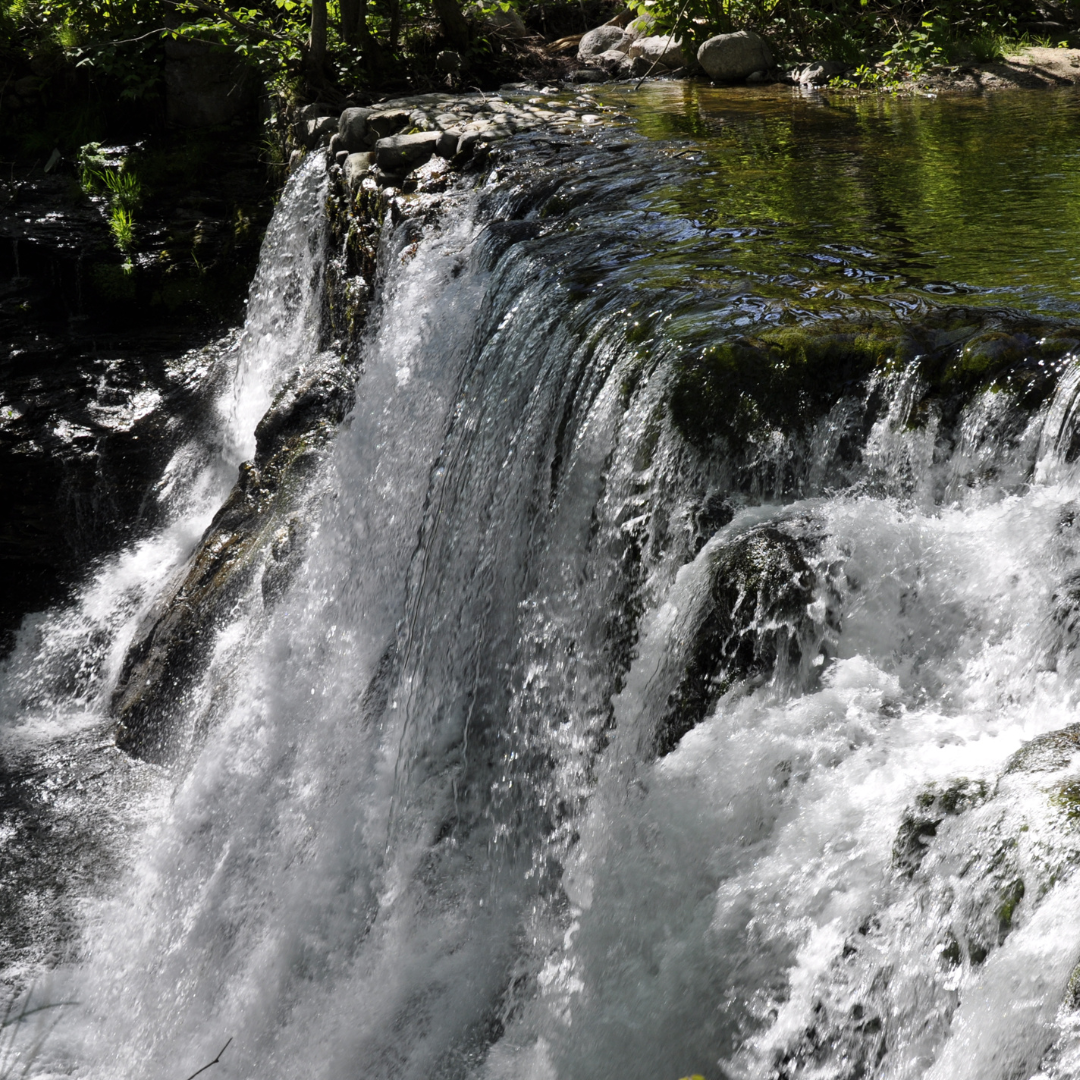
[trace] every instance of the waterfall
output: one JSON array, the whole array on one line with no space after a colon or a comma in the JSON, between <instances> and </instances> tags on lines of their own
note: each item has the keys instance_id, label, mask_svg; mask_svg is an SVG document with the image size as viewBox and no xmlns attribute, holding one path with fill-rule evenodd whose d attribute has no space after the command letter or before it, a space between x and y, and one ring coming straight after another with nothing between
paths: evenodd
<instances>
[{"instance_id":1,"label":"waterfall","mask_svg":"<svg viewBox=\"0 0 1080 1080\"><path fill-rule=\"evenodd\" d=\"M888 363L857 371L800 426L754 428L744 447L686 404L687 379L711 363L749 363L766 344L740 337L750 300L636 281L627 254L647 233L682 232L641 212L642 178L602 136L584 161L557 146L454 189L383 224L379 289L357 348L362 363L350 412L290 503L291 570L276 580L272 556L244 577L176 697L177 752L165 766L129 759L109 742L109 707L129 646L175 591L200 536L212 538L239 464L258 452L260 419L301 375L341 363L322 325L323 267L336 255L325 231L325 164L316 156L289 184L270 228L242 333L203 363L220 405L169 467L157 495L171 507L166 528L102 566L73 604L27 624L4 671L4 760L31 772L62 761L83 795L56 795L48 819L106 852L73 885L51 959L26 952L22 972L53 966L34 993L70 1005L33 1068L43 1076L189 1076L223 1050L211 1076L598 1080L602 1078L1061 1077L1077 1075L1074 969L1080 958L1076 753L1077 472L1069 459L1078 367L1068 353L1039 388L932 382L934 368L1013 315L970 315L968 337L905 337ZM829 356L862 357L829 326ZM654 178L680 167L657 158Z\"/></svg>"}]
</instances>

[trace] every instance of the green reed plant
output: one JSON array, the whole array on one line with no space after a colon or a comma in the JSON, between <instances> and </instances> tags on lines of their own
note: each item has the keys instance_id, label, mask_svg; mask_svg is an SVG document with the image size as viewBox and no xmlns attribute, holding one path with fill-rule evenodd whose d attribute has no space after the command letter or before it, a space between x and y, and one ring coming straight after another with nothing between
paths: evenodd
<instances>
[{"instance_id":1,"label":"green reed plant","mask_svg":"<svg viewBox=\"0 0 1080 1080\"><path fill-rule=\"evenodd\" d=\"M113 205L110 214L110 227L116 244L120 251L127 254L135 247L134 222L131 211L119 205Z\"/></svg>"},{"instance_id":2,"label":"green reed plant","mask_svg":"<svg viewBox=\"0 0 1080 1080\"><path fill-rule=\"evenodd\" d=\"M134 213L142 202L143 194L142 182L132 166L130 157L123 159L118 167L111 166L102 155L100 144L92 143L81 148L77 163L83 190L90 195L105 195L109 201L109 222L114 241L122 253L129 254L135 246L135 226Z\"/></svg>"}]
</instances>

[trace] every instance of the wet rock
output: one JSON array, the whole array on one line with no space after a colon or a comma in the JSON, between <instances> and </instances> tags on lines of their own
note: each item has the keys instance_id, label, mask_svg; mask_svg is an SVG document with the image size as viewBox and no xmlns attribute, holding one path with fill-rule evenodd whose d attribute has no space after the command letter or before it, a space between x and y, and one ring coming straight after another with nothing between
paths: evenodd
<instances>
[{"instance_id":1,"label":"wet rock","mask_svg":"<svg viewBox=\"0 0 1080 1080\"><path fill-rule=\"evenodd\" d=\"M768 678L781 664L785 669L797 668L803 656L804 641L813 624L807 609L813 598L816 576L803 551L803 542L774 526L763 526L722 546L711 558L709 595L699 614L683 676L657 728L656 744L659 755L672 751L684 734L703 719L711 705L738 680L751 677Z\"/></svg>"},{"instance_id":2,"label":"wet rock","mask_svg":"<svg viewBox=\"0 0 1080 1080\"><path fill-rule=\"evenodd\" d=\"M1068 766L1074 755L1080 752L1080 724L1074 724L1065 728L1039 736L1027 743L1010 758L1005 770L1005 775L1020 772L1047 772L1056 771Z\"/></svg>"},{"instance_id":3,"label":"wet rock","mask_svg":"<svg viewBox=\"0 0 1080 1080\"><path fill-rule=\"evenodd\" d=\"M192 558L145 619L127 652L112 700L117 746L139 758L167 762L191 733L177 730L177 718L193 705L185 696L190 674L202 668L213 648L217 623L250 593L248 586L271 566L266 597L273 597L286 576L285 558L297 559L299 544L282 545L283 527L295 541L294 515L304 484L322 457L323 449L351 406L354 374L349 366L328 355L322 367L300 373L283 389L256 429L256 457L241 466L238 482L214 518Z\"/></svg>"},{"instance_id":4,"label":"wet rock","mask_svg":"<svg viewBox=\"0 0 1080 1080\"><path fill-rule=\"evenodd\" d=\"M408 123L411 110L394 109L371 112L367 117L368 137L368 144L372 145L379 140L395 135L405 129Z\"/></svg>"},{"instance_id":5,"label":"wet rock","mask_svg":"<svg viewBox=\"0 0 1080 1080\"><path fill-rule=\"evenodd\" d=\"M670 36L654 36L637 39L629 47L628 55L631 59L642 58L653 68L660 71L670 71L686 66L687 62L681 47L681 39L676 39Z\"/></svg>"},{"instance_id":6,"label":"wet rock","mask_svg":"<svg viewBox=\"0 0 1080 1080\"><path fill-rule=\"evenodd\" d=\"M793 82L805 85L824 85L833 78L843 75L849 70L849 66L835 61L826 61L809 64L801 68L793 69L788 76Z\"/></svg>"},{"instance_id":7,"label":"wet rock","mask_svg":"<svg viewBox=\"0 0 1080 1080\"><path fill-rule=\"evenodd\" d=\"M353 153L362 151L368 148L368 117L376 110L369 108L356 107L346 109L341 113L338 121L337 136L340 142L340 149Z\"/></svg>"},{"instance_id":8,"label":"wet rock","mask_svg":"<svg viewBox=\"0 0 1080 1080\"><path fill-rule=\"evenodd\" d=\"M1073 970L1071 974L1066 989L1063 1004L1066 1009L1073 1012L1080 1011L1080 963Z\"/></svg>"},{"instance_id":9,"label":"wet rock","mask_svg":"<svg viewBox=\"0 0 1080 1080\"><path fill-rule=\"evenodd\" d=\"M433 131L396 136L380 139L375 146L375 159L377 164L384 172L403 175L427 161L435 152L444 133Z\"/></svg>"},{"instance_id":10,"label":"wet rock","mask_svg":"<svg viewBox=\"0 0 1080 1080\"><path fill-rule=\"evenodd\" d=\"M373 175L374 181L377 187L385 191L402 188L405 178L405 174L392 172L388 172L380 168L376 168Z\"/></svg>"},{"instance_id":11,"label":"wet rock","mask_svg":"<svg viewBox=\"0 0 1080 1080\"><path fill-rule=\"evenodd\" d=\"M347 155L343 165L344 178L351 190L358 188L363 179L367 175L374 160L374 154L367 152L360 152Z\"/></svg>"},{"instance_id":12,"label":"wet rock","mask_svg":"<svg viewBox=\"0 0 1080 1080\"><path fill-rule=\"evenodd\" d=\"M770 430L788 431L801 428L829 410L842 395L852 392L874 369L889 360L909 357L913 346L894 324L778 328L763 332L758 338L731 340L686 358L671 389L671 413L680 431L694 444L704 449L720 437L740 443Z\"/></svg>"},{"instance_id":13,"label":"wet rock","mask_svg":"<svg viewBox=\"0 0 1080 1080\"><path fill-rule=\"evenodd\" d=\"M989 788L985 781L959 778L943 789L933 783L917 797L914 806L905 811L893 848L893 863L900 873L910 877L919 869L927 850L927 846L936 835L939 827L946 817L958 815L985 801L989 793Z\"/></svg>"},{"instance_id":14,"label":"wet rock","mask_svg":"<svg viewBox=\"0 0 1080 1080\"><path fill-rule=\"evenodd\" d=\"M587 32L582 38L578 47L578 58L583 61L599 55L613 48L619 48L624 41L625 33L623 27L611 25L604 25Z\"/></svg>"},{"instance_id":15,"label":"wet rock","mask_svg":"<svg viewBox=\"0 0 1080 1080\"><path fill-rule=\"evenodd\" d=\"M733 33L718 35L708 39L700 46L697 56L698 62L711 79L718 82L741 81L756 71L773 68L773 56L765 43L755 32L744 30Z\"/></svg>"},{"instance_id":16,"label":"wet rock","mask_svg":"<svg viewBox=\"0 0 1080 1080\"><path fill-rule=\"evenodd\" d=\"M698 553L704 545L718 530L731 522L734 518L735 508L731 499L723 492L715 491L708 494L694 516L695 533L694 554Z\"/></svg>"}]
</instances>

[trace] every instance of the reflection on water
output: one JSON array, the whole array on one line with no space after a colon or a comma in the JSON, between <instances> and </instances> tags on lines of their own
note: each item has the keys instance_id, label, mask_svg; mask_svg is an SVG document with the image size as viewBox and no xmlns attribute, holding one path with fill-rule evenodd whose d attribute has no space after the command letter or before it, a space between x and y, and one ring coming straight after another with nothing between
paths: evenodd
<instances>
[{"instance_id":1,"label":"reflection on water","mask_svg":"<svg viewBox=\"0 0 1080 1080\"><path fill-rule=\"evenodd\" d=\"M1080 98L1075 91L938 98L806 94L788 87L717 89L693 83L660 83L604 89L603 100L630 114L649 137L676 141L671 150L696 168L697 182L668 184L655 192L655 209L692 220L697 236L686 236L682 250L668 253L669 269L696 269L732 269L753 279L756 292L766 277L778 292L794 290L805 297L872 295L910 286L936 296L969 293L965 302L1004 304L1072 316L1080 307L1080 168Z\"/></svg>"}]
</instances>

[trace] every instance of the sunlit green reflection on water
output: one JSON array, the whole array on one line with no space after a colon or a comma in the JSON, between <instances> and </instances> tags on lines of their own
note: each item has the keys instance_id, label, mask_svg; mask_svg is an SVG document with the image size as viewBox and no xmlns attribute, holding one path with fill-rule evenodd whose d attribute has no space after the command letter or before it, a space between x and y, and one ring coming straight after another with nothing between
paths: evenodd
<instances>
[{"instance_id":1,"label":"sunlit green reflection on water","mask_svg":"<svg viewBox=\"0 0 1080 1080\"><path fill-rule=\"evenodd\" d=\"M730 288L732 277L743 277L756 296L833 303L910 291L977 304L1005 305L1075 317L1080 307L1080 100L1077 92L1019 92L935 98L807 96L788 87L722 90L695 84L670 82L604 89L600 97L635 119L642 134L670 142L669 152L694 168L662 179L647 201L663 217L687 222L683 237L634 264L633 272L653 285L685 284L688 274L704 287L713 272Z\"/></svg>"}]
</instances>

